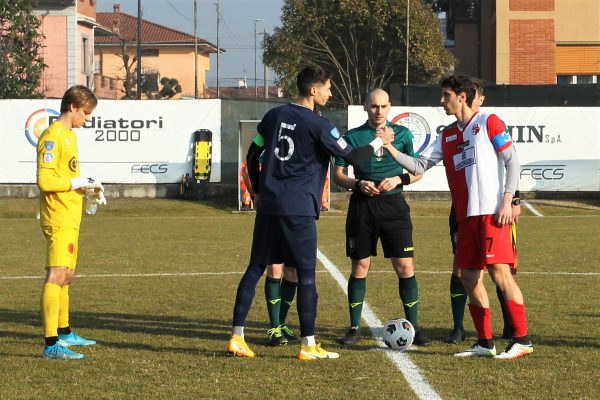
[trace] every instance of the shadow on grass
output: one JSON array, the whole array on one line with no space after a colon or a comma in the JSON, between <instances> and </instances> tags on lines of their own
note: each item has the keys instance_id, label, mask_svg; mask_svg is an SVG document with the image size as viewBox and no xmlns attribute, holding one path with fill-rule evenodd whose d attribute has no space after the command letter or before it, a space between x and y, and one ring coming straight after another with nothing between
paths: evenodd
<instances>
[{"instance_id":1,"label":"shadow on grass","mask_svg":"<svg viewBox=\"0 0 600 400\"><path fill-rule=\"evenodd\" d=\"M225 341L228 337L230 328L230 321L215 319L191 319L174 316L152 315L140 315L123 313L73 312L70 316L74 329L87 329L95 331L106 331L119 332L125 334L137 334L153 336L171 336L176 337ZM31 311L20 311L0 309L0 325L17 324L31 326L41 331L41 319L39 313ZM6 330L5 325L0 332L0 337L16 337L28 340L39 336L32 334ZM110 343L111 346L153 350L153 345L120 342L122 343ZM262 329L261 324L248 323L248 330Z\"/></svg>"},{"instance_id":2,"label":"shadow on grass","mask_svg":"<svg viewBox=\"0 0 600 400\"><path fill-rule=\"evenodd\" d=\"M154 345L151 337L168 336L178 338L185 338L226 342L230 334L231 321L220 319L195 319L176 316L121 313L83 312L72 312L69 317L74 330L83 329L97 332L104 331L123 334L123 341L109 341L100 339L99 344L115 348L160 351L203 352L197 346L188 348L177 348ZM0 309L0 326L4 326L0 333L0 338L15 338L28 341L42 337L31 333L7 330L5 326L9 324L23 325L33 327L41 332L41 318L39 313L31 311L20 311ZM264 342L266 348L266 332L269 327L266 322L255 322L249 321L246 326L246 335L253 344L260 345ZM333 342L339 333L338 328L328 327L319 330L322 339L329 339ZM150 338L141 342L133 342L127 337L139 337L135 335L146 335ZM106 335L99 334L93 338L103 337L111 337L110 333ZM213 354L214 352L206 350L207 354Z\"/></svg>"},{"instance_id":3,"label":"shadow on grass","mask_svg":"<svg viewBox=\"0 0 600 400\"><path fill-rule=\"evenodd\" d=\"M160 344L152 344L152 337L168 336L172 337L216 341L225 343L229 337L231 320L218 319L194 319L177 316L170 316L122 313L83 312L72 312L71 319L74 329L83 329L97 331L118 332L124 335L122 341L100 340L98 344L113 348L166 352L205 353L212 356L221 354L209 349L203 349L197 346L183 347L166 347ZM12 338L28 341L42 337L35 334L6 330L6 324L13 324L31 326L41 332L41 318L38 312L0 309L0 337L4 340ZM600 342L593 338L575 337L537 338L533 336L534 345L600 349ZM253 346L268 348L266 337L267 323L249 321L246 326L246 336L249 343ZM317 339L325 344L338 346L335 340L344 334L345 327L320 325L317 320ZM361 328L363 340L356 345L339 347L357 351L373 351L374 343L369 328ZM449 332L447 328L426 328L422 331L436 343L444 342ZM477 336L474 331L467 331L467 339L456 347L461 348L475 342ZM128 334L150 336L147 340L135 342L130 340ZM497 345L504 346L505 342L496 335ZM289 324L298 333L296 324ZM111 334L103 335L98 336L110 338Z\"/></svg>"},{"instance_id":4,"label":"shadow on grass","mask_svg":"<svg viewBox=\"0 0 600 400\"><path fill-rule=\"evenodd\" d=\"M78 329L99 332L95 338L107 337L109 341L100 339L98 344L115 348L155 351L205 352L212 355L213 351L200 349L196 346L188 348L166 348L161 345L153 345L152 337L165 337L184 338L226 342L230 334L231 320L215 319L194 319L177 316L122 313L113 312L109 313L97 312L71 312L70 318L74 331ZM38 312L0 309L0 324L3 328L0 332L0 338L15 338L28 341L41 337L41 317ZM267 322L258 322L248 321L245 330L248 342L255 346L268 348L266 332L269 327ZM317 325L317 340L330 344L335 343L337 338L342 335L345 328L334 326ZM40 336L27 332L11 331L6 329L7 324L30 326L40 331ZM123 341L109 340L116 332L123 334ZM289 325L298 334L298 325L293 323L295 318L291 316ZM150 338L140 340L138 335L146 335ZM134 337L138 342L133 341L128 337ZM106 335L101 334L100 331L107 331ZM371 350L372 346L363 349Z\"/></svg>"}]
</instances>

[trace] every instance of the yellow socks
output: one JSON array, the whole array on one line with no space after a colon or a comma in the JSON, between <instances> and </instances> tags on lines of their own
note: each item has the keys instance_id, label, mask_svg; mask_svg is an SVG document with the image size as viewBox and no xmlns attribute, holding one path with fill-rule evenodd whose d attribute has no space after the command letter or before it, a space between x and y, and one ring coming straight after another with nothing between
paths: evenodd
<instances>
[{"instance_id":1,"label":"yellow socks","mask_svg":"<svg viewBox=\"0 0 600 400\"><path fill-rule=\"evenodd\" d=\"M41 308L43 325L44 337L53 337L57 336L59 313L59 308L61 292L61 287L53 283L44 283L41 300Z\"/></svg>"},{"instance_id":2,"label":"yellow socks","mask_svg":"<svg viewBox=\"0 0 600 400\"><path fill-rule=\"evenodd\" d=\"M69 285L65 285L61 288L59 300L58 323L58 328L64 328L69 326Z\"/></svg>"}]
</instances>

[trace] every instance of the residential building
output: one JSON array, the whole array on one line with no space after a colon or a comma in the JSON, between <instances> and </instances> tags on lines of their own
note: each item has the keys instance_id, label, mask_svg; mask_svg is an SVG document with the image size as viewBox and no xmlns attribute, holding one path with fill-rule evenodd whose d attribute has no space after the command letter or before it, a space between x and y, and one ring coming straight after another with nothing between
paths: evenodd
<instances>
[{"instance_id":1,"label":"residential building","mask_svg":"<svg viewBox=\"0 0 600 400\"><path fill-rule=\"evenodd\" d=\"M93 88L94 84L93 69L94 41L96 36L109 33L96 22L96 0L38 0L35 4L34 12L40 19L40 33L44 36L41 54L47 67L41 75L40 92L46 97L53 97L60 98L67 89L76 84L81 84Z\"/></svg>"},{"instance_id":2,"label":"residential building","mask_svg":"<svg viewBox=\"0 0 600 400\"><path fill-rule=\"evenodd\" d=\"M173 79L177 79L181 87L183 96L195 97L197 87L197 97L204 97L206 72L210 69L210 62L209 55L217 51L216 46L204 39L200 38L195 39L192 35L142 19L141 24L141 59L142 79L145 83L144 87L150 92L158 92L160 79L166 77ZM99 12L96 17L99 23L110 28L113 36L97 37L95 43L95 69L98 74L120 80L122 86L128 75L131 83L135 79L136 69L136 64L133 60L137 53L137 17L121 12L119 4L115 4L112 12ZM195 62L195 48L197 48L197 58ZM128 59L128 67L125 67L125 59Z\"/></svg>"},{"instance_id":3,"label":"residential building","mask_svg":"<svg viewBox=\"0 0 600 400\"><path fill-rule=\"evenodd\" d=\"M511 84L515 85L532 84L600 83L600 0L448 0L447 30L450 47L457 58L456 73L480 77L486 81L498 84Z\"/></svg>"}]
</instances>

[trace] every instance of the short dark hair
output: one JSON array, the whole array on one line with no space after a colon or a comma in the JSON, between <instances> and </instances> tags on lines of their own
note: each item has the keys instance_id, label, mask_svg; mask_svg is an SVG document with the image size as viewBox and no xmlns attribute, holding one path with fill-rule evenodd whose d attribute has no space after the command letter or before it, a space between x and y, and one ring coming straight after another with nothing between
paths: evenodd
<instances>
[{"instance_id":1,"label":"short dark hair","mask_svg":"<svg viewBox=\"0 0 600 400\"><path fill-rule=\"evenodd\" d=\"M453 91L458 95L464 92L466 95L466 102L469 107L471 107L476 93L476 87L472 79L466 76L459 76L451 75L444 78L440 82L440 86L443 88L449 88Z\"/></svg>"},{"instance_id":2,"label":"short dark hair","mask_svg":"<svg viewBox=\"0 0 600 400\"><path fill-rule=\"evenodd\" d=\"M325 84L326 81L330 79L330 74L322 68L318 66L314 65L310 65L305 67L298 73L297 78L297 85L300 96L306 96L310 94L310 88L318 84Z\"/></svg>"},{"instance_id":3,"label":"short dark hair","mask_svg":"<svg viewBox=\"0 0 600 400\"><path fill-rule=\"evenodd\" d=\"M484 93L484 82L480 79L476 78L472 78L471 80L475 86L476 92L480 94L478 95L483 95Z\"/></svg>"},{"instance_id":4,"label":"short dark hair","mask_svg":"<svg viewBox=\"0 0 600 400\"><path fill-rule=\"evenodd\" d=\"M97 99L93 92L87 87L82 85L75 85L68 89L64 94L62 98L60 111L63 113L69 111L69 107L72 103L76 108L86 107L90 109L90 110L96 107L97 103Z\"/></svg>"}]
</instances>

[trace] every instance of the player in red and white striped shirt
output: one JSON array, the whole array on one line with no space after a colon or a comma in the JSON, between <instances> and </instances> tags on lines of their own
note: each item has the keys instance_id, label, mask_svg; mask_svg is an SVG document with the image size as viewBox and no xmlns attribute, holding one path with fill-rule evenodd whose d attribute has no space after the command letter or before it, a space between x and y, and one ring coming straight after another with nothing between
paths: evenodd
<instances>
[{"instance_id":1,"label":"player in red and white striped shirt","mask_svg":"<svg viewBox=\"0 0 600 400\"><path fill-rule=\"evenodd\" d=\"M510 135L505 130L505 125L496 115L474 112L471 108L476 89L470 78L450 76L441 81L442 92L441 103L447 114L456 116L457 121L444 129L433 144L417 158L401 153L391 146L384 146L404 168L417 176L443 160L458 224L458 234L457 263L462 272L461 279L470 300L469 308L478 334L478 342L464 352L456 353L458 357L477 356L495 356L500 359L512 359L532 353L533 347L528 337L523 296L510 271L510 267L515 261L515 255L511 244L510 225L514 219L511 204L519 179L520 167ZM485 268L504 295L509 316L514 329L514 334L505 351L497 356L492 336L489 300L483 281L483 272Z\"/></svg>"}]
</instances>

